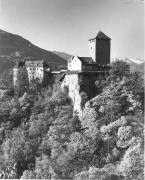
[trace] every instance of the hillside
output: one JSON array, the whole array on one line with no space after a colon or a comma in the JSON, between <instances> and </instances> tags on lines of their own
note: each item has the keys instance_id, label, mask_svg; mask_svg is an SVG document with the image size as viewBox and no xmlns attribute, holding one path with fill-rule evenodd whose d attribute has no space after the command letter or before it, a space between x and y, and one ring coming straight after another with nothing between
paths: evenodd
<instances>
[{"instance_id":1,"label":"hillside","mask_svg":"<svg viewBox=\"0 0 145 180\"><path fill-rule=\"evenodd\" d=\"M64 52L52 51L52 52L61 57L64 59L68 60L69 59L73 56L69 54Z\"/></svg>"},{"instance_id":2,"label":"hillside","mask_svg":"<svg viewBox=\"0 0 145 180\"><path fill-rule=\"evenodd\" d=\"M47 62L52 68L53 69L64 69L64 66L65 68L67 63L66 59L61 56L59 56L59 52L55 53L43 49L36 46L29 41L18 35L12 34L2 30L0 30L0 74L4 72L6 70L14 66L16 60L21 60L26 57L32 57L36 58L45 59Z\"/></svg>"}]
</instances>

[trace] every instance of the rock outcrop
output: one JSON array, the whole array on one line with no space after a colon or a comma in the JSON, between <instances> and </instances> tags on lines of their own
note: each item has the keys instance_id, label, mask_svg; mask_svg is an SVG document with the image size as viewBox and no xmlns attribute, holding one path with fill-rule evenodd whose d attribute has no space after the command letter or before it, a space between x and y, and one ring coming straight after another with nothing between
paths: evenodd
<instances>
[{"instance_id":1,"label":"rock outcrop","mask_svg":"<svg viewBox=\"0 0 145 180\"><path fill-rule=\"evenodd\" d=\"M84 96L83 98L82 93L85 93L87 97L87 99L85 96L85 100L88 100L96 96L98 91L98 87L95 86L95 82L98 80L99 81L102 79L104 79L104 75L103 74L101 75L96 72L97 73L88 73L84 72L80 73L71 73L71 72L66 74L61 85L61 88L68 92L68 95L72 100L74 108L74 113L76 113L80 116L82 116L83 109L82 102L84 100Z\"/></svg>"}]
</instances>

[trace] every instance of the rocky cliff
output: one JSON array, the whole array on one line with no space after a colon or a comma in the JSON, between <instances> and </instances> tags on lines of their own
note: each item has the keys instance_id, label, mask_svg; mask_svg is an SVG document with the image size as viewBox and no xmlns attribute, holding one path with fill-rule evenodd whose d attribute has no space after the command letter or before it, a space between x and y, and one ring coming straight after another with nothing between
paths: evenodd
<instances>
[{"instance_id":1,"label":"rocky cliff","mask_svg":"<svg viewBox=\"0 0 145 180\"><path fill-rule=\"evenodd\" d=\"M95 85L96 80L97 81L101 81L105 78L104 75L105 74L100 74L98 72L94 73L70 73L66 74L64 79L61 85L61 88L68 92L69 97L73 100L72 101L74 108L74 113L76 113L80 116L82 116L83 104L84 106L85 101L86 101L96 96L98 92L98 88L100 88Z\"/></svg>"},{"instance_id":2,"label":"rocky cliff","mask_svg":"<svg viewBox=\"0 0 145 180\"><path fill-rule=\"evenodd\" d=\"M81 109L81 97L79 92L80 90L79 79L79 75L77 74L69 74L65 75L65 77L62 83L61 88L66 89L67 89L69 97L71 98L74 108L74 113L76 112L80 114L81 114L82 110Z\"/></svg>"}]
</instances>

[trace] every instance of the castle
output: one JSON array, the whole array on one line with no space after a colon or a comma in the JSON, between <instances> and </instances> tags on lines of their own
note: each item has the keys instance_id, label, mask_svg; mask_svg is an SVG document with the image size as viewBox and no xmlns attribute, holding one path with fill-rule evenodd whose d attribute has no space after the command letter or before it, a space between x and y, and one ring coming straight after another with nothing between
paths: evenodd
<instances>
[{"instance_id":1,"label":"castle","mask_svg":"<svg viewBox=\"0 0 145 180\"><path fill-rule=\"evenodd\" d=\"M87 93L88 99L90 99L96 96L96 89L95 82L105 80L105 77L108 75L110 67L110 45L111 45L110 41L111 39L102 32L100 30L97 35L89 40L89 57L83 57L73 56L68 62L68 70L65 74L61 87L63 88L67 87L68 91L68 94L71 98L73 102L74 108L74 112L78 113L81 117L82 113L82 109L81 104L83 98L82 96L82 92L83 92Z\"/></svg>"},{"instance_id":2,"label":"castle","mask_svg":"<svg viewBox=\"0 0 145 180\"><path fill-rule=\"evenodd\" d=\"M26 68L28 76L29 82L33 81L34 80L38 80L39 83L42 83L47 73L51 71L50 66L43 60L37 60L31 59L27 58L29 59L23 59L25 60L16 62L16 64L13 69L13 83L15 87L17 84L19 69L24 68Z\"/></svg>"},{"instance_id":3,"label":"castle","mask_svg":"<svg viewBox=\"0 0 145 180\"><path fill-rule=\"evenodd\" d=\"M96 89L95 82L105 80L106 75L108 75L110 67L110 55L111 39L101 31L99 31L97 35L89 40L89 57L83 57L75 56L71 57L68 61L68 64L67 71L64 71L61 80L62 82L61 87L62 89L67 88L67 91L69 96L72 100L74 107L74 112L78 113L81 117L82 112L82 108L81 104L82 100L82 92L86 92L88 99L90 99L96 96ZM47 73L49 72L52 74L54 74L44 60L32 60L26 59L22 62L17 62L17 63L13 70L14 79L14 85L18 84L17 83L18 72L19 68L24 67L26 67L28 74L29 81L33 80L34 79L38 79L41 84Z\"/></svg>"},{"instance_id":4,"label":"castle","mask_svg":"<svg viewBox=\"0 0 145 180\"><path fill-rule=\"evenodd\" d=\"M78 57L76 56L71 58L68 62L68 70L71 71L97 71L101 70L100 68L105 66L110 63L110 41L111 39L102 32L100 30L97 35L98 36L92 37L94 38L89 39L89 57Z\"/></svg>"}]
</instances>

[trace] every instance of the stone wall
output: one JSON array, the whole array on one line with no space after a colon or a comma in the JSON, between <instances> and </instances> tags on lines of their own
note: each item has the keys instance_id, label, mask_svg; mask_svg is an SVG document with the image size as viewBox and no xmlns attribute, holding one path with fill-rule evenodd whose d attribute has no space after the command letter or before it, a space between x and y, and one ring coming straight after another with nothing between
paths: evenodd
<instances>
[{"instance_id":1,"label":"stone wall","mask_svg":"<svg viewBox=\"0 0 145 180\"><path fill-rule=\"evenodd\" d=\"M13 71L13 85L16 86L17 84L18 71L18 68L14 68Z\"/></svg>"},{"instance_id":2,"label":"stone wall","mask_svg":"<svg viewBox=\"0 0 145 180\"><path fill-rule=\"evenodd\" d=\"M92 39L94 40L89 40L89 56L92 57L93 61L96 62L96 39Z\"/></svg>"},{"instance_id":3,"label":"stone wall","mask_svg":"<svg viewBox=\"0 0 145 180\"><path fill-rule=\"evenodd\" d=\"M99 40L100 39L96 40L96 63L99 64L110 64L110 40L107 39Z\"/></svg>"},{"instance_id":4,"label":"stone wall","mask_svg":"<svg viewBox=\"0 0 145 180\"><path fill-rule=\"evenodd\" d=\"M68 70L71 71L81 71L82 69L82 63L78 57L76 56L72 57L68 62Z\"/></svg>"}]
</instances>

